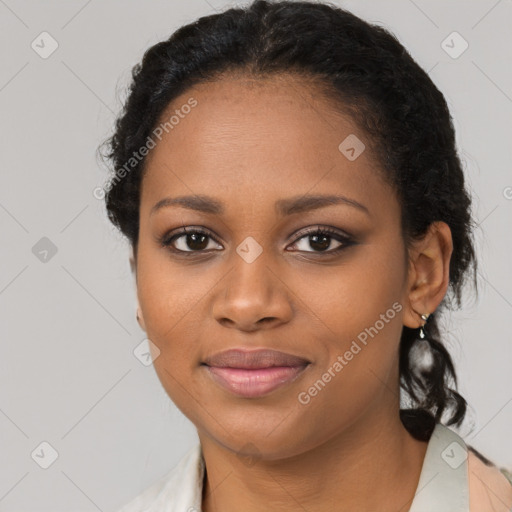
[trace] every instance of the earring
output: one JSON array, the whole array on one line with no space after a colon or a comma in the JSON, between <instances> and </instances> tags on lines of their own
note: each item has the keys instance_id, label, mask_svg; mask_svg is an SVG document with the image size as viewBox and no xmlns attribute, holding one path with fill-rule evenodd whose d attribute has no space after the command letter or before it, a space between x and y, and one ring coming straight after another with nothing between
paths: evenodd
<instances>
[{"instance_id":1,"label":"earring","mask_svg":"<svg viewBox=\"0 0 512 512\"><path fill-rule=\"evenodd\" d=\"M420 338L423 339L425 338L424 326L427 320L430 315L431 314L422 314L421 317L425 322L421 327L420 334Z\"/></svg>"}]
</instances>

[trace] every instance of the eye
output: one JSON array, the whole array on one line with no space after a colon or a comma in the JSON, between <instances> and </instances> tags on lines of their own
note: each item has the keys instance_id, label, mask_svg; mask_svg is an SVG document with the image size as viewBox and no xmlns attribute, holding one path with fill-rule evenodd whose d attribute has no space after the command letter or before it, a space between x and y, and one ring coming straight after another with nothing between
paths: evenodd
<instances>
[{"instance_id":1,"label":"eye","mask_svg":"<svg viewBox=\"0 0 512 512\"><path fill-rule=\"evenodd\" d=\"M291 245L295 246L304 240L304 245L308 245L315 250L309 251L303 248L298 250L306 252L335 254L354 243L350 236L348 236L330 227L317 227L300 233L301 236ZM212 233L202 228L187 228L185 227L177 232L164 235L159 241L160 245L167 248L175 253L188 254L207 252L209 248L208 239L218 243ZM338 247L328 250L332 243L333 239L339 243Z\"/></svg>"},{"instance_id":2,"label":"eye","mask_svg":"<svg viewBox=\"0 0 512 512\"><path fill-rule=\"evenodd\" d=\"M296 245L304 239L307 242L303 245L308 245L316 250L312 251L308 251L304 249L298 249L301 250L305 250L305 252L312 252L327 253L331 254L339 252L353 243L352 239L346 235L343 234L334 229L327 227L317 227L317 228L303 232L303 235L293 244ZM331 245L332 239L336 240L340 245L332 250L327 250Z\"/></svg>"},{"instance_id":3,"label":"eye","mask_svg":"<svg viewBox=\"0 0 512 512\"><path fill-rule=\"evenodd\" d=\"M210 238L214 240L213 234L203 229L195 228L191 229L183 228L183 229L171 236L166 235L160 240L160 244L164 247L168 247L172 251L178 253L196 253L204 251L209 245L204 243ZM181 247L175 247L175 242L181 242ZM191 248L193 250L187 250L187 247Z\"/></svg>"}]
</instances>

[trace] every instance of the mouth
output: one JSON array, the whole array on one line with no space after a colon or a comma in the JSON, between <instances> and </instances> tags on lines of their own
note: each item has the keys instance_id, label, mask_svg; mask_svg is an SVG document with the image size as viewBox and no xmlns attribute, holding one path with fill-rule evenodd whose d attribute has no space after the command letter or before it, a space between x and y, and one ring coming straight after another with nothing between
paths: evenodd
<instances>
[{"instance_id":1,"label":"mouth","mask_svg":"<svg viewBox=\"0 0 512 512\"><path fill-rule=\"evenodd\" d=\"M245 369L261 369L271 367L290 367L301 366L311 363L308 359L288 353L269 349L265 349L249 350L241 348L236 348L220 352L206 358L202 363L212 367L217 367Z\"/></svg>"},{"instance_id":2,"label":"mouth","mask_svg":"<svg viewBox=\"0 0 512 512\"><path fill-rule=\"evenodd\" d=\"M236 395L248 398L260 397L266 395L279 388L297 379L309 365L310 363L298 366L273 366L262 368L257 368L249 369L245 368L219 367L204 365L208 373L213 379L218 384L224 389Z\"/></svg>"},{"instance_id":3,"label":"mouth","mask_svg":"<svg viewBox=\"0 0 512 512\"><path fill-rule=\"evenodd\" d=\"M232 349L213 355L201 363L213 381L224 389L238 396L252 398L264 396L279 388L296 380L312 362L302 357L274 350L264 349L249 351L245 349Z\"/></svg>"}]
</instances>

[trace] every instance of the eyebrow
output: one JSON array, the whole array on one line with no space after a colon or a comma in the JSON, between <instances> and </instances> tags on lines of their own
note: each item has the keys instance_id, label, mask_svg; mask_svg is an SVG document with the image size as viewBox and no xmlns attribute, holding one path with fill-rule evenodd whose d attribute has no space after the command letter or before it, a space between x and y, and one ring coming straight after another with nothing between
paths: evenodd
<instances>
[{"instance_id":1,"label":"eyebrow","mask_svg":"<svg viewBox=\"0 0 512 512\"><path fill-rule=\"evenodd\" d=\"M307 211L314 210L333 205L343 204L354 207L370 215L368 208L360 202L342 195L302 195L276 201L275 211L282 216L286 216ZM167 197L157 202L150 211L150 215L152 215L162 208L175 206L210 214L215 214L219 215L225 212L223 204L215 198L203 195L195 195L191 196L187 196Z\"/></svg>"}]
</instances>

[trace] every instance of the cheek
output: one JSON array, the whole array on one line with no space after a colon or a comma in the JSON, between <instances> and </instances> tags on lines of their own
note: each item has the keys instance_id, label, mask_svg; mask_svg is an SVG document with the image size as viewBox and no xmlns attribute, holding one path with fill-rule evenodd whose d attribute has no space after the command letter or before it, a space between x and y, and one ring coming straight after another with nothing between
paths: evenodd
<instances>
[{"instance_id":1,"label":"cheek","mask_svg":"<svg viewBox=\"0 0 512 512\"><path fill-rule=\"evenodd\" d=\"M137 293L144 315L146 325L158 344L174 337L188 320L188 315L198 308L208 291L209 285L205 280L194 276L195 272L192 266L187 268L173 264L165 249L154 248L146 241L140 248L138 268Z\"/></svg>"},{"instance_id":2,"label":"cheek","mask_svg":"<svg viewBox=\"0 0 512 512\"><path fill-rule=\"evenodd\" d=\"M180 384L186 387L190 373L198 363L198 353L194 341L198 338L200 327L197 316L208 289L205 283L203 290L201 282L190 278L186 273L174 270L171 265L152 265L152 259L141 257L138 272L137 293L144 317L147 337L155 344L159 351L158 357L154 361L154 365L160 379L168 382L168 386L179 390Z\"/></svg>"},{"instance_id":3,"label":"cheek","mask_svg":"<svg viewBox=\"0 0 512 512\"><path fill-rule=\"evenodd\" d=\"M166 393L186 417L195 417L197 405L191 397L198 394L192 390L194 373L199 363L199 355L196 341L199 337L200 327L197 316L201 302L198 296L199 290L192 286L185 288L183 284L167 277L156 274L152 276L147 276L139 281L139 295L146 325L146 335L158 348L158 355L153 361L154 369Z\"/></svg>"},{"instance_id":4,"label":"cheek","mask_svg":"<svg viewBox=\"0 0 512 512\"><path fill-rule=\"evenodd\" d=\"M329 267L313 266L306 272L292 271L284 278L291 283L295 296L299 298L298 307L316 323L321 323L331 338L337 335L343 340L356 337L359 333L372 326L385 314L385 320L392 320L395 325L391 330L387 321L383 329L382 321L378 323L378 329L386 332L386 336L396 339L401 331L401 316L400 312L403 308L403 289L406 277L402 243L399 236L392 231L375 237L369 242L355 247L340 264Z\"/></svg>"},{"instance_id":5,"label":"cheek","mask_svg":"<svg viewBox=\"0 0 512 512\"><path fill-rule=\"evenodd\" d=\"M353 419L362 416L369 408L377 408L385 403L396 400L398 396L398 350L400 335L402 329L401 314L401 305L396 301L393 306L375 309L375 314L370 310L368 304L362 304L359 309L347 302L348 308L345 313L333 315L328 320L330 329L325 336L319 335L318 354L324 351L315 371L299 390L302 394L297 398L302 406L299 413L304 415L305 421L310 429L320 424L333 433L343 424L349 424Z\"/></svg>"},{"instance_id":6,"label":"cheek","mask_svg":"<svg viewBox=\"0 0 512 512\"><path fill-rule=\"evenodd\" d=\"M175 404L187 417L195 419L201 408L197 406L204 391L197 388L196 380L201 359L210 341L211 332L206 327L207 322L211 326L211 294L218 292L218 282L222 277L222 273L205 270L201 265L193 266L177 265L157 251L142 246L139 255L137 292L144 316L147 337L155 344L159 351L158 357L153 361L155 371L164 389Z\"/></svg>"},{"instance_id":7,"label":"cheek","mask_svg":"<svg viewBox=\"0 0 512 512\"><path fill-rule=\"evenodd\" d=\"M319 270L315 279L310 276L295 281L295 290L298 296L305 298L306 312L310 319L323 332L317 331L319 341L323 339L317 350L318 355L323 351L318 370L312 382L319 378L328 382L334 393L350 403L356 397L369 399L384 383L388 383L392 370L396 368L400 338L402 330L402 312L404 308L401 291L404 283L404 259L396 256L403 250L399 239L388 236L387 243L376 241L361 248L348 259L344 265L333 267L327 278L324 270Z\"/></svg>"}]
</instances>

